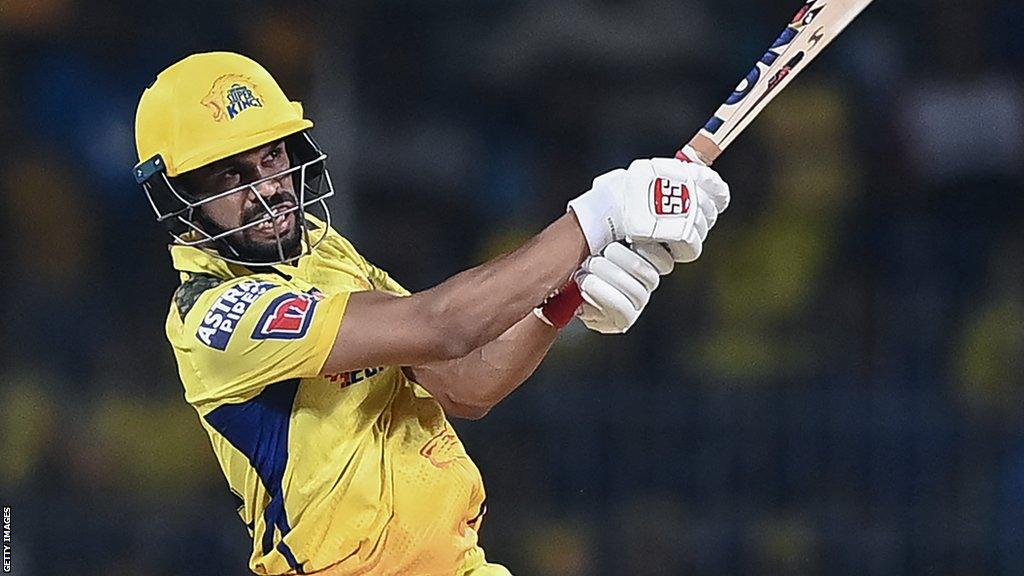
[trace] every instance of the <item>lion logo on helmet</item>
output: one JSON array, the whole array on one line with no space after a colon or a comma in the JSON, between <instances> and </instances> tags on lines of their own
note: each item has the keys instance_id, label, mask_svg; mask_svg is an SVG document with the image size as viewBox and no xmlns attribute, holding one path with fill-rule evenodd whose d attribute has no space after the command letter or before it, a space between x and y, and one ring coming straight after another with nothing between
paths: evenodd
<instances>
[{"instance_id":1,"label":"lion logo on helmet","mask_svg":"<svg viewBox=\"0 0 1024 576\"><path fill-rule=\"evenodd\" d=\"M211 109L214 121L219 122L233 119L246 109L257 107L263 107L263 102L256 91L256 87L252 80L245 76L236 74L230 74L219 77L214 82L210 91L201 101L202 105Z\"/></svg>"}]
</instances>

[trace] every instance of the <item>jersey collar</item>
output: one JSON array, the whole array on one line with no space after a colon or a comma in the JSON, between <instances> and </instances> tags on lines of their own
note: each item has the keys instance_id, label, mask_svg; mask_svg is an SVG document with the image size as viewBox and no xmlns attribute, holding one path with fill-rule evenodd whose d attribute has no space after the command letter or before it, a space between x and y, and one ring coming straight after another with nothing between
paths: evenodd
<instances>
[{"instance_id":1,"label":"jersey collar","mask_svg":"<svg viewBox=\"0 0 1024 576\"><path fill-rule=\"evenodd\" d=\"M253 270L240 265L230 263L205 250L192 246L172 244L169 247L174 268L178 271L184 273L199 273L212 275L226 279L254 274ZM307 254L300 258L296 264L279 264L267 267L287 275L295 275L303 261L311 255ZM306 220L315 228L321 228L327 226L324 222L307 213Z\"/></svg>"},{"instance_id":2,"label":"jersey collar","mask_svg":"<svg viewBox=\"0 0 1024 576\"><path fill-rule=\"evenodd\" d=\"M184 274L206 274L225 279L236 278L253 274L260 271L269 271L273 270L290 277L299 273L301 264L309 255L301 257L298 262L298 266L290 264L279 264L256 270L250 269L240 265L230 263L204 250L195 247L179 245L169 246L174 269Z\"/></svg>"},{"instance_id":3,"label":"jersey collar","mask_svg":"<svg viewBox=\"0 0 1024 576\"><path fill-rule=\"evenodd\" d=\"M170 245L170 250L173 266L177 271L185 273L197 273L213 275L224 279L248 275L253 273L242 266L231 264L201 249L192 246Z\"/></svg>"}]
</instances>

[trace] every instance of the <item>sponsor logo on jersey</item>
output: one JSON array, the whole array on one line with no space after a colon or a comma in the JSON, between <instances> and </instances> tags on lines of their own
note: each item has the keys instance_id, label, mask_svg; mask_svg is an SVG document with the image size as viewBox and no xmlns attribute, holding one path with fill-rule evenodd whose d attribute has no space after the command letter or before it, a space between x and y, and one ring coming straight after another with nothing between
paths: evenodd
<instances>
[{"instance_id":1,"label":"sponsor logo on jersey","mask_svg":"<svg viewBox=\"0 0 1024 576\"><path fill-rule=\"evenodd\" d=\"M657 178L652 181L650 188L650 199L652 212L661 216L683 215L687 214L690 208L690 194L688 188L681 182L674 182L666 178Z\"/></svg>"},{"instance_id":2,"label":"sponsor logo on jersey","mask_svg":"<svg viewBox=\"0 0 1024 576\"><path fill-rule=\"evenodd\" d=\"M386 367L375 367L345 372L326 374L324 378L333 383L340 383L339 388L344 388L351 385L373 377L383 372Z\"/></svg>"},{"instance_id":3,"label":"sponsor logo on jersey","mask_svg":"<svg viewBox=\"0 0 1024 576\"><path fill-rule=\"evenodd\" d=\"M207 95L201 100L201 104L211 109L214 121L232 120L245 110L251 108L263 107L263 103L256 91L255 84L246 76L235 74L229 74L220 77L215 81Z\"/></svg>"},{"instance_id":4,"label":"sponsor logo on jersey","mask_svg":"<svg viewBox=\"0 0 1024 576\"><path fill-rule=\"evenodd\" d=\"M214 303L204 318L196 333L197 338L210 347L224 352L239 321L252 304L264 293L276 285L269 282L250 280L245 280L225 290Z\"/></svg>"},{"instance_id":5,"label":"sponsor logo on jersey","mask_svg":"<svg viewBox=\"0 0 1024 576\"><path fill-rule=\"evenodd\" d=\"M299 293L290 293L279 296L273 300L256 325L252 338L257 340L270 339L298 339L305 336L312 322L317 302L324 297L318 291L311 294Z\"/></svg>"}]
</instances>

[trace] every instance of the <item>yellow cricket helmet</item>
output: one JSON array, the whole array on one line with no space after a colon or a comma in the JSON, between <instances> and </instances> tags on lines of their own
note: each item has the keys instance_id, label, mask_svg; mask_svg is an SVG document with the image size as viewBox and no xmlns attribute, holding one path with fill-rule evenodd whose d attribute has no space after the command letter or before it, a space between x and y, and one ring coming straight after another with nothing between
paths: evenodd
<instances>
[{"instance_id":1,"label":"yellow cricket helmet","mask_svg":"<svg viewBox=\"0 0 1024 576\"><path fill-rule=\"evenodd\" d=\"M286 249L279 236L276 256L254 258L233 242L236 233L280 216L269 207L261 218L231 229L211 229L209 222L201 225L200 210L204 204L233 193L256 191L256 186L265 180L290 174L294 182L297 197L293 211L298 211L305 249L310 252L326 233L326 227L315 243L311 241L305 210L318 203L329 226L330 216L324 199L334 194L324 163L326 157L306 131L314 124L304 117L301 103L290 101L268 71L252 59L231 52L210 52L191 55L167 67L143 93L136 114L136 142L139 160L132 171L136 181L143 187L159 221L165 224L177 242L214 251L225 260L247 265L267 265L293 260L296 256ZM291 162L290 169L265 179L202 198L196 197L175 183L176 177L203 166L279 140L286 140Z\"/></svg>"}]
</instances>

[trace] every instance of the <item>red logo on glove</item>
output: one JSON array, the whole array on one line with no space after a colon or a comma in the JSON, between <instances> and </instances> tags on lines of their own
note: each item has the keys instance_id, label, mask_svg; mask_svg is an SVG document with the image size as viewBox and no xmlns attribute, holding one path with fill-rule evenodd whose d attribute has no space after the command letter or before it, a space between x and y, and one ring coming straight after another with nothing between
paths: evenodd
<instances>
[{"instance_id":1,"label":"red logo on glove","mask_svg":"<svg viewBox=\"0 0 1024 576\"><path fill-rule=\"evenodd\" d=\"M657 178L652 182L651 193L651 209L654 214L661 216L684 215L688 213L690 208L690 194L688 188L682 183L675 183L666 178Z\"/></svg>"}]
</instances>

